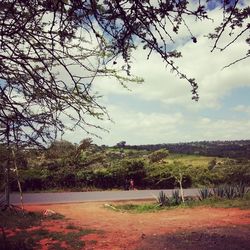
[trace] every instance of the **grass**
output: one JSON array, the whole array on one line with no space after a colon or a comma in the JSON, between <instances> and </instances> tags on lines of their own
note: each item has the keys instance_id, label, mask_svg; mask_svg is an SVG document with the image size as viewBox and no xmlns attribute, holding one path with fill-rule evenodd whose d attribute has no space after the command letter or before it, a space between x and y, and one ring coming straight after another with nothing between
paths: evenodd
<instances>
[{"instance_id":1,"label":"grass","mask_svg":"<svg viewBox=\"0 0 250 250\"><path fill-rule=\"evenodd\" d=\"M235 208L246 209L250 209L250 193L248 193L244 198L240 199L229 199L231 200L225 199L213 198L205 199L201 201L197 200L190 200L177 206L160 206L156 202L139 204L132 204L134 203L127 204L123 204L115 205L117 204L113 204L111 205L117 209L114 211L137 213L155 212L163 210L175 209L180 208L192 208L202 206L212 207L225 208Z\"/></svg>"},{"instance_id":2,"label":"grass","mask_svg":"<svg viewBox=\"0 0 250 250\"><path fill-rule=\"evenodd\" d=\"M174 209L181 206L159 206L159 204L155 202L151 202L153 203L134 204L133 203L125 204L121 204L117 205L113 204L112 205L115 209L114 211L122 212L139 213L156 212L164 210Z\"/></svg>"},{"instance_id":3,"label":"grass","mask_svg":"<svg viewBox=\"0 0 250 250\"><path fill-rule=\"evenodd\" d=\"M16 249L22 250L27 249L40 249L41 247L39 242L43 239L49 239L49 244L48 249L82 249L85 244L81 237L92 233L98 233L96 230L86 229L70 224L66 225L66 229L71 231L66 232L62 229L60 232L50 231L42 226L42 221L51 221L53 225L53 220L63 220L65 219L63 215L57 214L48 217L44 217L42 213L26 212L22 215L21 213L16 213L12 211L6 211L4 212L0 212L0 249L9 249L7 250ZM61 245L62 242L66 243L67 248L63 248ZM35 226L34 230L29 230L29 229ZM13 234L9 234L10 231Z\"/></svg>"},{"instance_id":4,"label":"grass","mask_svg":"<svg viewBox=\"0 0 250 250\"><path fill-rule=\"evenodd\" d=\"M66 227L66 229L71 229L71 230L80 228L78 227L73 224L68 224Z\"/></svg>"},{"instance_id":5,"label":"grass","mask_svg":"<svg viewBox=\"0 0 250 250\"><path fill-rule=\"evenodd\" d=\"M226 199L212 198L206 199L197 203L198 207L200 205L205 206L225 208L235 208L246 209L250 209L250 197L246 197L242 199ZM194 205L195 206L196 206L195 202ZM193 205L191 204L190 204L191 206Z\"/></svg>"},{"instance_id":6,"label":"grass","mask_svg":"<svg viewBox=\"0 0 250 250\"><path fill-rule=\"evenodd\" d=\"M147 203L145 204L129 204L113 205L117 210L115 211L127 211L133 213L138 213L151 212L155 212L161 210L162 210L167 207L161 207L157 205L159 204L153 203Z\"/></svg>"},{"instance_id":7,"label":"grass","mask_svg":"<svg viewBox=\"0 0 250 250\"><path fill-rule=\"evenodd\" d=\"M45 238L54 240L60 242L64 242L73 249L81 249L84 247L84 243L85 242L81 241L81 237L91 233L97 232L95 230L89 229L82 229L78 228L77 231L67 232L69 233L55 232L51 232L47 230L42 229L34 231L33 234L36 238L36 241Z\"/></svg>"},{"instance_id":8,"label":"grass","mask_svg":"<svg viewBox=\"0 0 250 250\"><path fill-rule=\"evenodd\" d=\"M16 228L23 229L35 226L39 226L40 225L42 220L62 220L65 218L64 215L56 213L48 217L44 217L42 213L38 212L29 212L25 211L24 214L20 211L12 211L6 210L8 211L1 211L0 209L0 216L1 226L7 229Z\"/></svg>"},{"instance_id":9,"label":"grass","mask_svg":"<svg viewBox=\"0 0 250 250\"><path fill-rule=\"evenodd\" d=\"M26 212L22 216L21 212L7 211L0 211L0 216L1 226L7 229L17 228L22 229L28 228L34 226L39 226L43 217L42 213Z\"/></svg>"},{"instance_id":10,"label":"grass","mask_svg":"<svg viewBox=\"0 0 250 250\"><path fill-rule=\"evenodd\" d=\"M7 238L7 241L4 242L3 239L0 239L0 245L2 246L6 245L5 249L39 249L39 241L43 239L49 239L53 241L49 244L49 248L54 249L64 249L60 247L60 243L64 242L69 246L65 249L81 249L84 247L85 243L81 239L81 237L94 232L96 231L89 229L82 229L78 231L68 232L69 233L56 232L52 232L48 230L44 229L37 229L39 230L34 230L30 232L24 231L22 231L17 233L13 236ZM20 248L15 248L20 245L20 246L24 246Z\"/></svg>"},{"instance_id":11,"label":"grass","mask_svg":"<svg viewBox=\"0 0 250 250\"><path fill-rule=\"evenodd\" d=\"M195 167L199 167L204 166L202 167L207 167L210 161L215 158L219 158L221 160L225 158L214 157L206 156L194 155L176 154L170 154L166 159L169 163L173 163L174 161L178 161L184 163L182 164L191 165Z\"/></svg>"}]
</instances>

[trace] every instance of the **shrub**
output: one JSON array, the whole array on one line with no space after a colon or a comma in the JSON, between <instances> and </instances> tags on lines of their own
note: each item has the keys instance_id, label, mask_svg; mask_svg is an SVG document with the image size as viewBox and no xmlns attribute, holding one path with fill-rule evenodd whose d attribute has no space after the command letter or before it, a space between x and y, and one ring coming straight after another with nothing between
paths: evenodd
<instances>
[{"instance_id":1,"label":"shrub","mask_svg":"<svg viewBox=\"0 0 250 250\"><path fill-rule=\"evenodd\" d=\"M157 201L160 206L168 206L170 205L170 201L166 194L162 191L160 191L158 196Z\"/></svg>"},{"instance_id":2,"label":"shrub","mask_svg":"<svg viewBox=\"0 0 250 250\"><path fill-rule=\"evenodd\" d=\"M238 198L243 198L248 191L249 191L246 185L242 183L234 185L232 185L224 184L226 185L221 185L216 188L213 189L213 194L218 197L221 198L231 199Z\"/></svg>"},{"instance_id":3,"label":"shrub","mask_svg":"<svg viewBox=\"0 0 250 250\"><path fill-rule=\"evenodd\" d=\"M181 198L180 194L179 189L176 189L172 191L171 204L173 205L177 205L181 204Z\"/></svg>"},{"instance_id":4,"label":"shrub","mask_svg":"<svg viewBox=\"0 0 250 250\"><path fill-rule=\"evenodd\" d=\"M199 192L199 200L203 200L208 198L212 196L213 195L209 188L205 187L203 188L198 190Z\"/></svg>"},{"instance_id":5,"label":"shrub","mask_svg":"<svg viewBox=\"0 0 250 250\"><path fill-rule=\"evenodd\" d=\"M242 183L237 184L236 187L236 195L237 197L242 198L249 192L249 190L246 184L245 184L241 182Z\"/></svg>"},{"instance_id":6,"label":"shrub","mask_svg":"<svg viewBox=\"0 0 250 250\"><path fill-rule=\"evenodd\" d=\"M156 151L155 151L148 156L151 163L157 162L165 158L169 155L169 151L165 149L161 149Z\"/></svg>"},{"instance_id":7,"label":"shrub","mask_svg":"<svg viewBox=\"0 0 250 250\"><path fill-rule=\"evenodd\" d=\"M219 198L224 198L225 196L225 190L223 185L221 185L215 188L213 188L213 195Z\"/></svg>"},{"instance_id":8,"label":"shrub","mask_svg":"<svg viewBox=\"0 0 250 250\"><path fill-rule=\"evenodd\" d=\"M230 185L224 185L224 191L225 189L224 194L225 198L230 199L236 198L237 194L236 186Z\"/></svg>"}]
</instances>

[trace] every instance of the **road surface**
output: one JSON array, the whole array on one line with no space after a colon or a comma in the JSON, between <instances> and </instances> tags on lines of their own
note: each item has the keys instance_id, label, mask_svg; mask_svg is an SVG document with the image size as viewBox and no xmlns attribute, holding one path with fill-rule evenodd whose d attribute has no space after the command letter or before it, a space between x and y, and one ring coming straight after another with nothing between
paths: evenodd
<instances>
[{"instance_id":1,"label":"road surface","mask_svg":"<svg viewBox=\"0 0 250 250\"><path fill-rule=\"evenodd\" d=\"M151 199L153 199L158 196L158 195L161 190L135 190L131 191L104 191L82 192L70 192L48 193L23 193L23 202L26 204L45 204L66 203L92 202L95 201L104 201L127 200ZM198 189L184 189L184 196L194 196L198 195ZM13 193L10 198L12 204L20 204L20 197L19 193ZM169 196L171 196L173 190L167 189L169 190L162 190Z\"/></svg>"}]
</instances>

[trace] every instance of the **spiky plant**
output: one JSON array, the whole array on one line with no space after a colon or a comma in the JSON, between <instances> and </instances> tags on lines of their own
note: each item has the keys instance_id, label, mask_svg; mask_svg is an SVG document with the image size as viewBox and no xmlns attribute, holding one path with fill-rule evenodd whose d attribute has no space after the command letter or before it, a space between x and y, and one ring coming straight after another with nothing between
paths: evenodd
<instances>
[{"instance_id":1,"label":"spiky plant","mask_svg":"<svg viewBox=\"0 0 250 250\"><path fill-rule=\"evenodd\" d=\"M249 191L249 187L248 189L247 185L242 182L241 181L238 185L237 183L235 187L236 191L236 196L240 198L243 198Z\"/></svg>"},{"instance_id":2,"label":"spiky plant","mask_svg":"<svg viewBox=\"0 0 250 250\"><path fill-rule=\"evenodd\" d=\"M213 188L213 195L219 198L224 198L225 196L225 190L223 185L221 185L215 188Z\"/></svg>"},{"instance_id":3,"label":"spiky plant","mask_svg":"<svg viewBox=\"0 0 250 250\"><path fill-rule=\"evenodd\" d=\"M172 191L172 194L171 201L173 205L179 205L181 203L181 199L179 189L176 189Z\"/></svg>"},{"instance_id":4,"label":"spiky plant","mask_svg":"<svg viewBox=\"0 0 250 250\"><path fill-rule=\"evenodd\" d=\"M237 193L236 188L234 185L224 185L224 197L228 199L232 199L236 198Z\"/></svg>"},{"instance_id":5,"label":"spiky plant","mask_svg":"<svg viewBox=\"0 0 250 250\"><path fill-rule=\"evenodd\" d=\"M209 188L207 187L203 187L203 188L198 190L199 192L199 200L203 200L208 198L212 196L213 195Z\"/></svg>"},{"instance_id":6,"label":"spiky plant","mask_svg":"<svg viewBox=\"0 0 250 250\"><path fill-rule=\"evenodd\" d=\"M157 201L160 206L168 206L170 205L170 201L166 194L162 191L160 191L158 196Z\"/></svg>"}]
</instances>

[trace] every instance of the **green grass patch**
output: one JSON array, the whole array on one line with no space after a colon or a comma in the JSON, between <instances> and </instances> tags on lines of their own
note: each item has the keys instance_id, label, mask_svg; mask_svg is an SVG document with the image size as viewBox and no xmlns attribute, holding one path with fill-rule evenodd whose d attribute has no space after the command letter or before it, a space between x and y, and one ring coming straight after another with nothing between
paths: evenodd
<instances>
[{"instance_id":1,"label":"green grass patch","mask_svg":"<svg viewBox=\"0 0 250 250\"><path fill-rule=\"evenodd\" d=\"M129 204L122 204L118 205L112 204L112 208L113 206L115 209L114 211L126 212L135 213L155 212L162 210L170 209L172 207L163 206L159 206L159 204L155 203L136 204L131 203Z\"/></svg>"},{"instance_id":2,"label":"green grass patch","mask_svg":"<svg viewBox=\"0 0 250 250\"><path fill-rule=\"evenodd\" d=\"M199 167L204 166L202 167L207 167L209 162L216 157L205 156L195 155L176 154L171 154L165 159L169 161L169 163L173 163L173 161L178 161L184 163L182 164L193 165L194 167L198 166ZM225 158L220 158L220 160L223 160Z\"/></svg>"},{"instance_id":3,"label":"green grass patch","mask_svg":"<svg viewBox=\"0 0 250 250\"><path fill-rule=\"evenodd\" d=\"M205 200L194 202L187 205L190 207L201 206L205 206L223 208L235 208L246 209L250 209L250 198L246 197L245 198L239 199L223 199L215 198L203 199Z\"/></svg>"},{"instance_id":4,"label":"green grass patch","mask_svg":"<svg viewBox=\"0 0 250 250\"><path fill-rule=\"evenodd\" d=\"M161 208L157 205L159 204L124 204L126 205L122 205L114 206L118 209L123 211L127 211L141 213L151 211L151 212L159 210Z\"/></svg>"},{"instance_id":5,"label":"green grass patch","mask_svg":"<svg viewBox=\"0 0 250 250\"><path fill-rule=\"evenodd\" d=\"M116 208L112 210L116 211L125 212L135 213L139 213L154 212L165 210L183 208L192 208L202 206L214 207L223 208L231 208L250 209L250 196L248 193L244 198L238 199L225 199L213 198L205 199L201 201L197 200L189 200L184 203L179 204L181 205L171 206L158 206L160 205L154 202L150 203L136 204L131 203L129 204L118 204L120 205L112 204L112 207Z\"/></svg>"}]
</instances>

